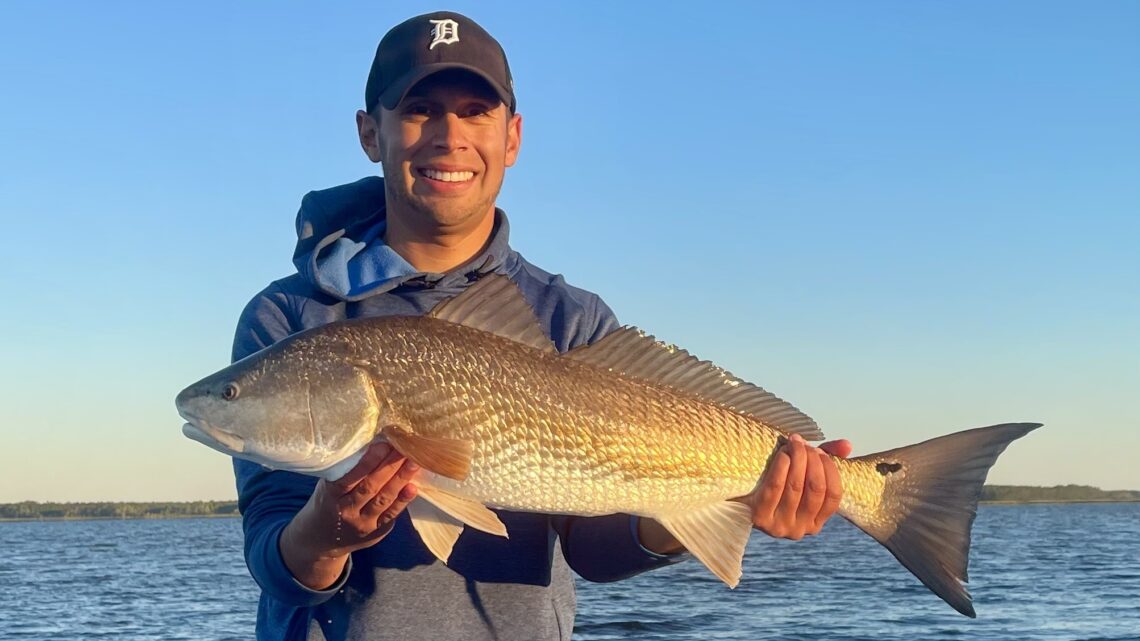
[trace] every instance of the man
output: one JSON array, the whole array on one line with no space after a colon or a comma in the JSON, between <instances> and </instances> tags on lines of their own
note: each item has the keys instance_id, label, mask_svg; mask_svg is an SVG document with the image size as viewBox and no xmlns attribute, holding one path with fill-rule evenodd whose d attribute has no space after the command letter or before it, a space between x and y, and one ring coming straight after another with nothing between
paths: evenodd
<instances>
[{"instance_id":1,"label":"man","mask_svg":"<svg viewBox=\"0 0 1140 641\"><path fill-rule=\"evenodd\" d=\"M410 19L392 29L381 41L366 84L366 110L356 114L360 142L369 159L382 165L384 176L307 194L298 216L297 274L273 283L252 300L241 316L232 353L235 361L305 328L348 318L390 314L423 314L485 274L504 273L519 286L559 351L597 340L619 325L600 298L530 264L509 246L507 216L494 206L507 168L515 164L523 132L506 57L498 43L476 23L456 13L439 12ZM575 606L571 569L590 581L613 581L677 561L683 549L658 523L626 515L586 518L499 512L510 534L509 540L466 529L445 566L424 547L403 511L416 494L416 466L384 445L374 445L347 476L332 483L235 460L248 566L262 591L257 622L258 639L569 639ZM774 536L797 538L817 532L837 507L841 491L834 463L796 438L774 460L773 469L749 498L756 527ZM840 442L831 451L845 456L850 447Z\"/></svg>"}]
</instances>

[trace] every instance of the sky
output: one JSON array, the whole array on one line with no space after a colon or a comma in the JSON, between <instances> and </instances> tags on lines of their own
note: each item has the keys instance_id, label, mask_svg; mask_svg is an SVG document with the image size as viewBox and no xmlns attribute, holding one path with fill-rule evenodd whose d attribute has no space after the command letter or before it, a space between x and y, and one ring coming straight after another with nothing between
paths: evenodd
<instances>
[{"instance_id":1,"label":"sky","mask_svg":"<svg viewBox=\"0 0 1140 641\"><path fill-rule=\"evenodd\" d=\"M350 2L152 3L7 2L0 5L0 217L8 243L0 258L0 407L0 502L229 499L235 496L229 458L185 438L172 400L180 389L227 364L238 312L267 283L290 274L296 209L304 193L380 173L359 148L354 123L375 45L389 27L416 14L447 7L473 17L502 42L513 69L524 133L520 160L508 173L498 203L510 216L512 245L531 261L603 296L624 323L637 325L787 399L816 418L829 437L846 437L864 454L976 426L1033 420L1047 426L1012 445L990 473L990 483L1046 485L1072 483L1140 490L1140 37L1140 5L1133 2L707 2L682 3Z\"/></svg>"}]
</instances>

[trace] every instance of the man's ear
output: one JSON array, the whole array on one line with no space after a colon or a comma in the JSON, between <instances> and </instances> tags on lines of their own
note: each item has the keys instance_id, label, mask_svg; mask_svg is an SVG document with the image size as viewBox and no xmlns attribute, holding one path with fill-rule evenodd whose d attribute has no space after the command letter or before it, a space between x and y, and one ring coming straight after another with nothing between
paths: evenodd
<instances>
[{"instance_id":1,"label":"man's ear","mask_svg":"<svg viewBox=\"0 0 1140 641\"><path fill-rule=\"evenodd\" d=\"M507 140L505 166L510 168L515 163L521 146L522 130L522 119L521 114L515 113L510 119L508 123Z\"/></svg>"},{"instance_id":2,"label":"man's ear","mask_svg":"<svg viewBox=\"0 0 1140 641\"><path fill-rule=\"evenodd\" d=\"M356 121L358 132L359 140L363 150L369 159L374 163L379 163L381 160L381 151L379 145L379 123L368 113L359 109L356 113Z\"/></svg>"}]
</instances>

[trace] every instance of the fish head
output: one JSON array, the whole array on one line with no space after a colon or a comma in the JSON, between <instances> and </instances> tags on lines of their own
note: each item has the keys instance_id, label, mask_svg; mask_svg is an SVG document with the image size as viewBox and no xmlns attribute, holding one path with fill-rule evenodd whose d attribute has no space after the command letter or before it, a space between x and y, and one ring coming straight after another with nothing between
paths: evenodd
<instances>
[{"instance_id":1,"label":"fish head","mask_svg":"<svg viewBox=\"0 0 1140 641\"><path fill-rule=\"evenodd\" d=\"M318 351L284 348L269 348L235 363L187 387L176 398L177 409L186 422L182 430L186 436L219 451L273 468L315 474L347 458L367 445L375 437L380 409L375 389L366 365L333 350Z\"/></svg>"}]
</instances>

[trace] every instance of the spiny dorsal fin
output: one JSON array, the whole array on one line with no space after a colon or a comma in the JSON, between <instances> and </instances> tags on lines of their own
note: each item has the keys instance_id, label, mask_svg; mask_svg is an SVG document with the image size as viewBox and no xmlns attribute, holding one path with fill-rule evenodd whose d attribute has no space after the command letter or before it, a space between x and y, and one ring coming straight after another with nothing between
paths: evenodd
<instances>
[{"instance_id":1,"label":"spiny dorsal fin","mask_svg":"<svg viewBox=\"0 0 1140 641\"><path fill-rule=\"evenodd\" d=\"M627 376L670 388L687 395L697 397L759 420L769 426L786 434L799 434L807 440L820 440L824 436L815 421L790 404L757 386L740 379L723 369L707 361L701 361L684 350L662 342L634 327L627 326L614 331L595 343L573 349L566 356Z\"/></svg>"},{"instance_id":2,"label":"spiny dorsal fin","mask_svg":"<svg viewBox=\"0 0 1140 641\"><path fill-rule=\"evenodd\" d=\"M526 300L517 285L507 277L499 274L493 274L479 280L465 289L462 293L437 305L429 315L435 318L488 332L535 348L547 353L557 353L556 348L543 331L533 309Z\"/></svg>"}]
</instances>

